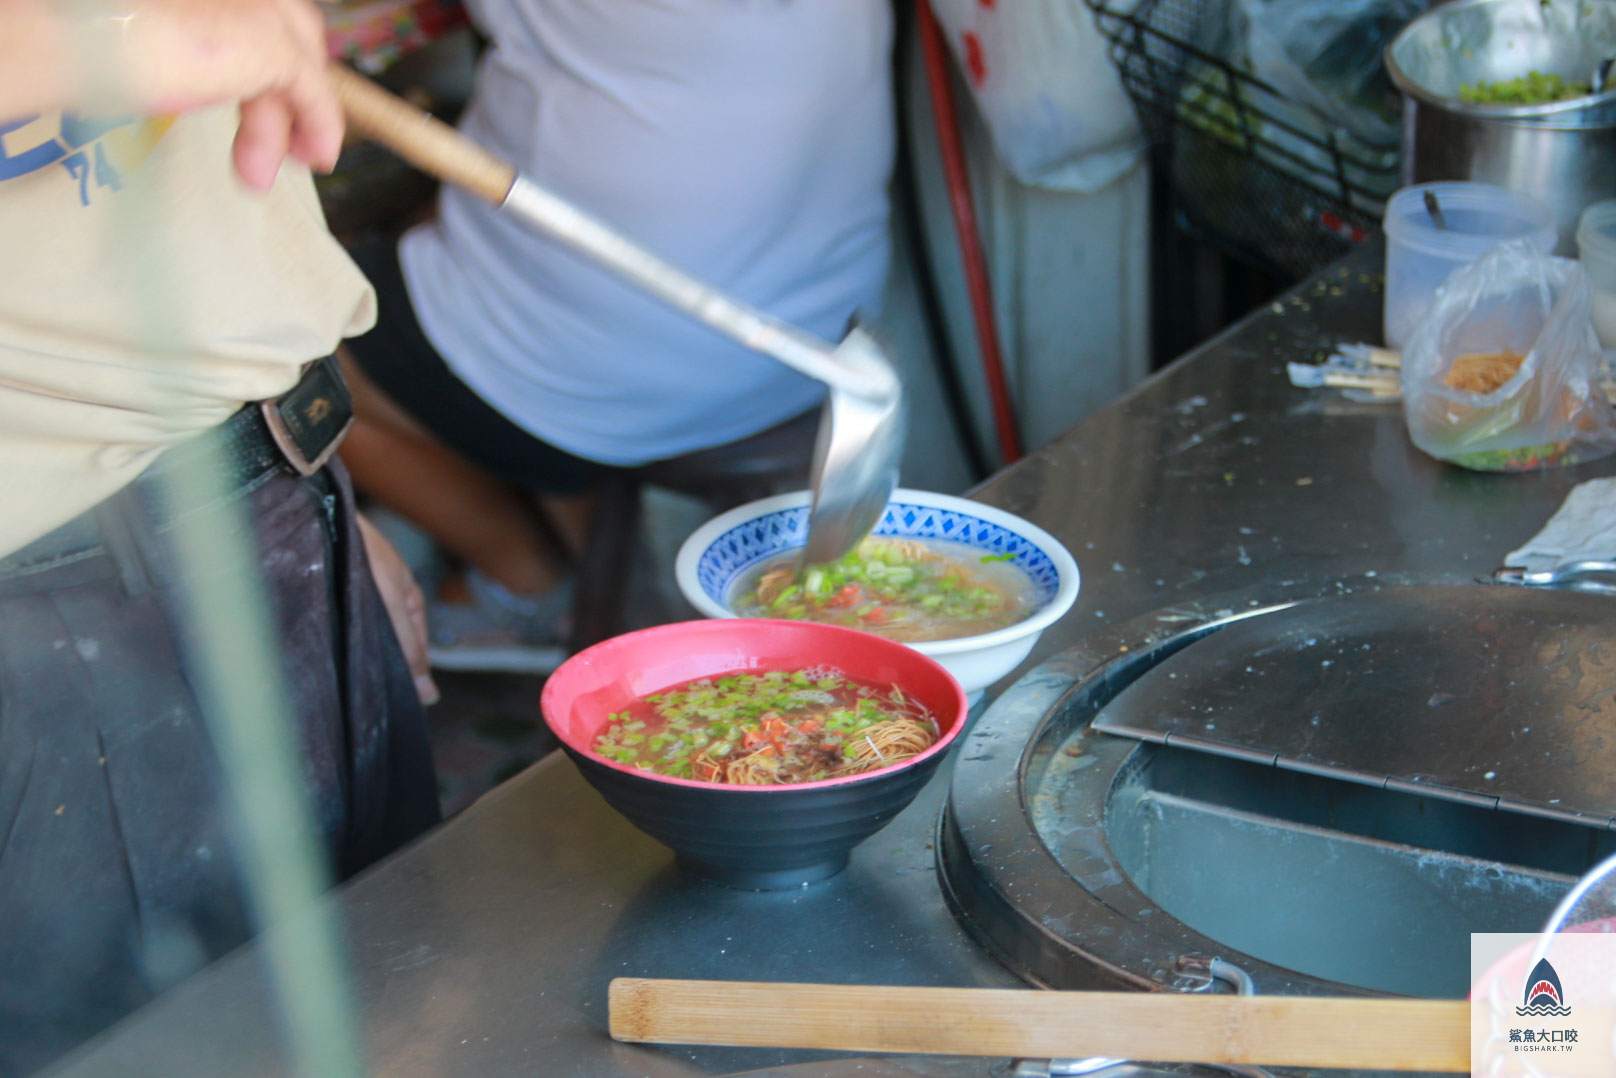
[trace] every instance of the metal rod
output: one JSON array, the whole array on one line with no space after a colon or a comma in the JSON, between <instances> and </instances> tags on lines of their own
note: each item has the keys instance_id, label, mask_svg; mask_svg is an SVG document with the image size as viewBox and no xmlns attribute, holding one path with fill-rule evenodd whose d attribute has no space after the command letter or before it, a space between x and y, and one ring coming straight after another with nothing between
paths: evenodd
<instances>
[{"instance_id":1,"label":"metal rod","mask_svg":"<svg viewBox=\"0 0 1616 1078\"><path fill-rule=\"evenodd\" d=\"M879 365L853 366L833 357L830 346L808 334L738 302L661 260L563 199L519 175L500 208L613 271L672 306L754 350L770 356L801 373L840 390L865 398L890 399L898 390L889 369Z\"/></svg>"}]
</instances>

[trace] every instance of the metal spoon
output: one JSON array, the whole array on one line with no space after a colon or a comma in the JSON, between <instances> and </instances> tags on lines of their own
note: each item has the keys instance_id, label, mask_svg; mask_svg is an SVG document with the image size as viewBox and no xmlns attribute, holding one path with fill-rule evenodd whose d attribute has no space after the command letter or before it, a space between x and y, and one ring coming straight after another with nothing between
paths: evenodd
<instances>
[{"instance_id":1,"label":"metal spoon","mask_svg":"<svg viewBox=\"0 0 1616 1078\"><path fill-rule=\"evenodd\" d=\"M446 124L344 67L335 64L329 73L353 129L388 148L428 174L478 196L524 224L563 243L683 313L829 387L811 469L812 506L805 561L833 561L856 545L877 523L896 484L904 430L901 381L872 336L856 328L836 347L736 300L682 272L535 183Z\"/></svg>"},{"instance_id":2,"label":"metal spoon","mask_svg":"<svg viewBox=\"0 0 1616 1078\"><path fill-rule=\"evenodd\" d=\"M1444 215L1437 197L1433 191L1427 190L1422 193L1424 206L1436 229L1440 231L1445 231L1447 227Z\"/></svg>"},{"instance_id":3,"label":"metal spoon","mask_svg":"<svg viewBox=\"0 0 1616 1078\"><path fill-rule=\"evenodd\" d=\"M1590 80L1590 93L1595 95L1603 92L1607 87L1611 70L1616 64L1616 57L1609 57L1600 61L1596 66Z\"/></svg>"}]
</instances>

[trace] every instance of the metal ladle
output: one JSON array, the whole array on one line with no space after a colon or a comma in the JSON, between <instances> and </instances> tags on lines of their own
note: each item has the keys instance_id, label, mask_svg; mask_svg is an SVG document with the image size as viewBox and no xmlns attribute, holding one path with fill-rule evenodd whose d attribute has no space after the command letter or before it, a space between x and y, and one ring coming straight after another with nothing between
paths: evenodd
<instances>
[{"instance_id":1,"label":"metal ladle","mask_svg":"<svg viewBox=\"0 0 1616 1078\"><path fill-rule=\"evenodd\" d=\"M352 129L384 146L428 174L480 197L521 223L563 243L683 313L829 387L810 474L812 497L805 563L833 561L856 545L876 525L895 487L904 432L901 381L872 336L856 327L835 347L736 300L680 271L520 174L515 167L483 149L451 127L344 67L333 65L330 75Z\"/></svg>"},{"instance_id":2,"label":"metal ladle","mask_svg":"<svg viewBox=\"0 0 1616 1078\"><path fill-rule=\"evenodd\" d=\"M1616 65L1616 57L1608 57L1597 63L1590 79L1590 93L1595 95L1603 93L1607 89L1612 68Z\"/></svg>"}]
</instances>

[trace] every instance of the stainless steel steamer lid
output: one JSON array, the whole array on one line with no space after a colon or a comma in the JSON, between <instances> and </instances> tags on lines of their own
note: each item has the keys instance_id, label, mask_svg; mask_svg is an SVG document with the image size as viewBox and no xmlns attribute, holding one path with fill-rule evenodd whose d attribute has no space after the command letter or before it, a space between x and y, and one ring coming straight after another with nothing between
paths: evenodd
<instances>
[{"instance_id":1,"label":"stainless steel steamer lid","mask_svg":"<svg viewBox=\"0 0 1616 1078\"><path fill-rule=\"evenodd\" d=\"M1099 731L1385 788L1598 826L1616 824L1616 606L1611 599L1569 592L1473 586L1404 588L1303 603L1228 627L1155 665L1101 711L1092 725Z\"/></svg>"},{"instance_id":2,"label":"stainless steel steamer lid","mask_svg":"<svg viewBox=\"0 0 1616 1078\"><path fill-rule=\"evenodd\" d=\"M1272 636L1264 627L1339 610L1348 623L1361 598L1393 627L1392 610L1417 611L1416 625L1448 644L1482 633L1492 647L1515 618L1533 627L1526 638L1556 639L1555 624L1591 645L1536 664L1535 676L1563 702L1581 703L1567 685L1587 686L1594 708L1610 700L1600 629L1616 615L1608 597L1484 586L1435 587L1353 578L1297 590L1260 588L1183 603L1118 624L1098 626L1018 680L977 719L959 746L936 844L940 885L955 916L977 941L1023 980L1054 988L1196 989L1183 963L1219 956L1246 970L1260 994L1463 994L1468 931L1535 931L1581 872L1616 848L1607 819L1496 810L1483 800L1379 788L1332 773L1303 772L1103 733L1092 725L1097 714L1119 706L1154 674L1235 632ZM1488 705L1497 674L1464 692Z\"/></svg>"},{"instance_id":3,"label":"stainless steel steamer lid","mask_svg":"<svg viewBox=\"0 0 1616 1078\"><path fill-rule=\"evenodd\" d=\"M1064 989L1183 988L1174 966L1176 956L1217 953L1228 948L1181 923L1161 916L1154 902L1134 885L1109 849L1105 820L1110 784L1144 746L1137 741L1093 733L1088 723L1138 676L1174 652L1242 618L1265 613L1254 593L1186 605L1094 631L1021 677L976 718L955 753L949 798L939 823L936 845L939 880L948 905L971 935L1018 976L1035 985ZM1352 988L1298 975L1277 966L1243 963L1267 992L1353 994ZM1050 772L1080 768L1092 787L1076 800L1050 792ZM1058 837L1045 832L1051 823L1060 827Z\"/></svg>"}]
</instances>

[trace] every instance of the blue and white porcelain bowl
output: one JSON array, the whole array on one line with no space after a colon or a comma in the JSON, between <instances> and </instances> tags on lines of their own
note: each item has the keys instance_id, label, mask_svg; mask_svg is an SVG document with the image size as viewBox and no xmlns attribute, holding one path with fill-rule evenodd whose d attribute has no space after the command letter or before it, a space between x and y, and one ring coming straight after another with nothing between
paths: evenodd
<instances>
[{"instance_id":1,"label":"blue and white porcelain bowl","mask_svg":"<svg viewBox=\"0 0 1616 1078\"><path fill-rule=\"evenodd\" d=\"M1026 659L1042 631L1063 616L1075 602L1079 588L1079 569L1068 551L1047 532L1011 514L962 498L901 488L896 490L873 534L882 537L945 539L979 549L985 554L1011 554L1010 562L1027 574L1034 584L1035 604L1026 619L997 631L952 639L912 643L907 645L937 660L959 680L972 700ZM722 514L695 531L681 547L676 564L677 583L688 602L708 617L736 617L731 602L741 579L759 563L803 546L807 535L810 497L806 490L756 501Z\"/></svg>"}]
</instances>

